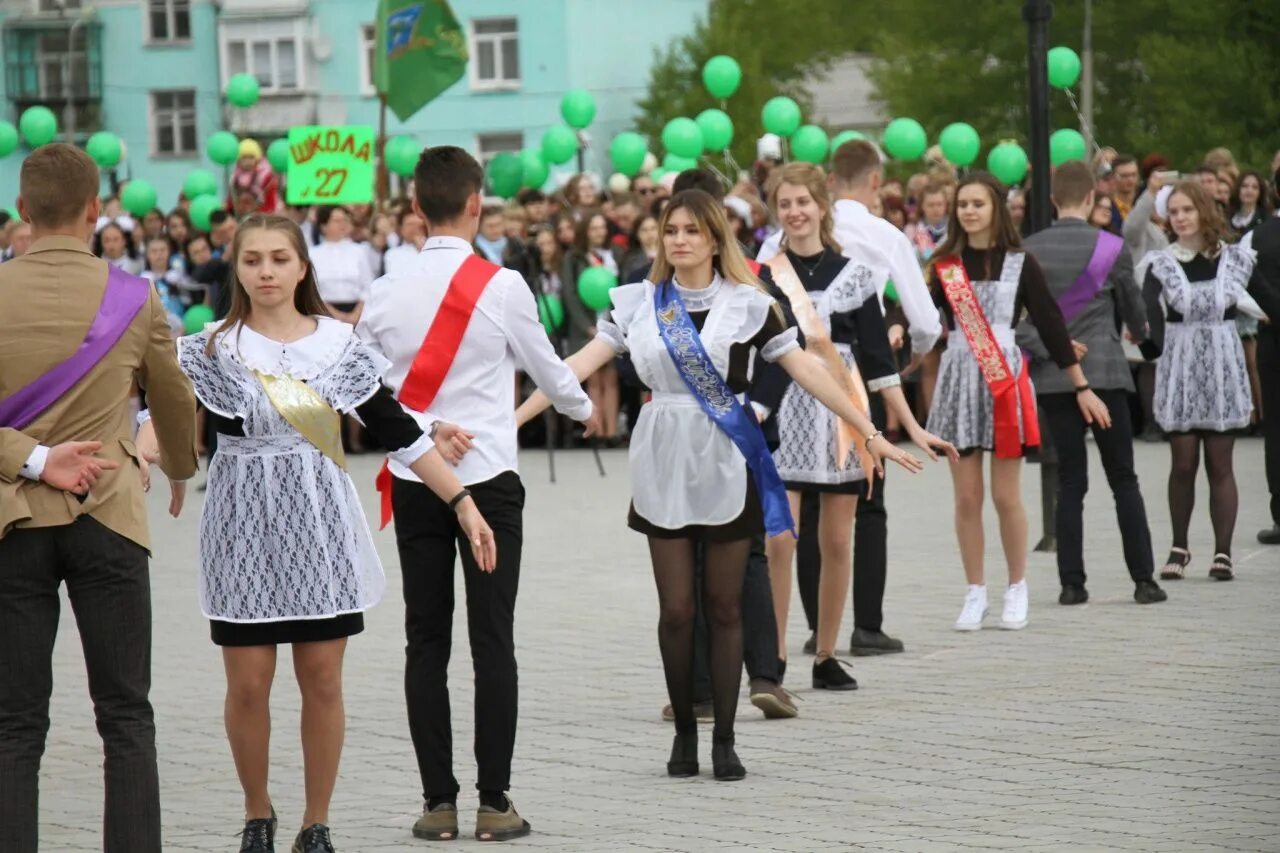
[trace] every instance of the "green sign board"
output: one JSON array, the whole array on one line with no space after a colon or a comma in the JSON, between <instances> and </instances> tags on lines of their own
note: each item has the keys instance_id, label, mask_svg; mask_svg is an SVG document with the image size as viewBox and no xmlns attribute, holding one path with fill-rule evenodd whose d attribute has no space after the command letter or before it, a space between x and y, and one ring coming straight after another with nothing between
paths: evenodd
<instances>
[{"instance_id":1,"label":"green sign board","mask_svg":"<svg viewBox=\"0 0 1280 853\"><path fill-rule=\"evenodd\" d=\"M375 130L368 126L304 126L291 128L288 137L290 159L287 174L287 200L290 205L338 204L359 204L373 202L374 195L376 155Z\"/></svg>"}]
</instances>

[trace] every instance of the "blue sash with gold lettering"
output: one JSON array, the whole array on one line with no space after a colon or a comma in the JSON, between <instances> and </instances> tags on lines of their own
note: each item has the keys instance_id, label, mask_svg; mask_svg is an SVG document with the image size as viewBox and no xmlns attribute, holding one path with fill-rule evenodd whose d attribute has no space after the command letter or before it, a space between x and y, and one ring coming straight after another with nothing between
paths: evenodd
<instances>
[{"instance_id":1,"label":"blue sash with gold lettering","mask_svg":"<svg viewBox=\"0 0 1280 853\"><path fill-rule=\"evenodd\" d=\"M719 373L702 343L699 333L674 286L669 281L655 286L655 307L658 330L677 371L706 414L734 443L746 460L762 505L766 532L770 537L795 530L784 484L779 475L761 429L749 407L742 405Z\"/></svg>"}]
</instances>

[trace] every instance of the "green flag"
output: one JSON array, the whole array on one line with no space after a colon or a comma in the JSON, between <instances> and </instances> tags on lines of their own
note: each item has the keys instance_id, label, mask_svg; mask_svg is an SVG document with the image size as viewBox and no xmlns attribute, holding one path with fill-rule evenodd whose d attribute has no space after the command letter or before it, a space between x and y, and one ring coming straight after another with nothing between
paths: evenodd
<instances>
[{"instance_id":1,"label":"green flag","mask_svg":"<svg viewBox=\"0 0 1280 853\"><path fill-rule=\"evenodd\" d=\"M374 82L377 90L393 113L403 122L463 76L468 58L465 36L446 0L379 0L375 52Z\"/></svg>"}]
</instances>

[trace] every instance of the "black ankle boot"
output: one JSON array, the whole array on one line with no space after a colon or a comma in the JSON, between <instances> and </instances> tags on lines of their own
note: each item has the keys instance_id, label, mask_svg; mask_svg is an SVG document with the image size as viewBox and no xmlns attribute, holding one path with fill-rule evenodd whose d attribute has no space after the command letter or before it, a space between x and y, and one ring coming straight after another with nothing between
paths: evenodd
<instances>
[{"instance_id":1,"label":"black ankle boot","mask_svg":"<svg viewBox=\"0 0 1280 853\"><path fill-rule=\"evenodd\" d=\"M674 739L670 758L667 764L668 775L674 777L690 777L699 775L697 743L697 730L687 733L677 732Z\"/></svg>"},{"instance_id":2,"label":"black ankle boot","mask_svg":"<svg viewBox=\"0 0 1280 853\"><path fill-rule=\"evenodd\" d=\"M734 749L735 736L731 735L725 736L713 735L713 746L712 755L714 776L717 781L734 781L741 780L746 776L746 772Z\"/></svg>"}]
</instances>

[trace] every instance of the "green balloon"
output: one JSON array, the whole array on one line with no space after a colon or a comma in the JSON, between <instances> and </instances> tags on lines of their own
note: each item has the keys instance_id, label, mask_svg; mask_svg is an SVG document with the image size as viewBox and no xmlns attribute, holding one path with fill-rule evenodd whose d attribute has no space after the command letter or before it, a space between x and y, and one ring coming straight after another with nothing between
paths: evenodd
<instances>
[{"instance_id":1,"label":"green balloon","mask_svg":"<svg viewBox=\"0 0 1280 853\"><path fill-rule=\"evenodd\" d=\"M10 207L6 209L11 219L17 221L22 219L16 207Z\"/></svg>"},{"instance_id":2,"label":"green balloon","mask_svg":"<svg viewBox=\"0 0 1280 853\"><path fill-rule=\"evenodd\" d=\"M784 96L776 96L765 103L761 113L763 126L769 132L784 137L789 137L799 128L801 121L801 111L797 103L791 98Z\"/></svg>"},{"instance_id":3,"label":"green balloon","mask_svg":"<svg viewBox=\"0 0 1280 853\"><path fill-rule=\"evenodd\" d=\"M384 158L389 171L402 177L409 177L414 173L421 151L420 147L415 140L407 136L395 136L386 141L384 151Z\"/></svg>"},{"instance_id":4,"label":"green balloon","mask_svg":"<svg viewBox=\"0 0 1280 853\"><path fill-rule=\"evenodd\" d=\"M609 150L610 158L616 171L628 177L633 177L641 170L647 151L647 143L644 137L630 130L617 135L613 140Z\"/></svg>"},{"instance_id":5,"label":"green balloon","mask_svg":"<svg viewBox=\"0 0 1280 853\"><path fill-rule=\"evenodd\" d=\"M823 129L815 125L805 125L796 130L790 140L792 156L797 160L815 164L820 163L825 159L828 149L828 137Z\"/></svg>"},{"instance_id":6,"label":"green balloon","mask_svg":"<svg viewBox=\"0 0 1280 853\"><path fill-rule=\"evenodd\" d=\"M685 157L669 152L663 157L662 166L666 171L679 173L685 171L695 169L699 166L696 158Z\"/></svg>"},{"instance_id":7,"label":"green balloon","mask_svg":"<svg viewBox=\"0 0 1280 853\"><path fill-rule=\"evenodd\" d=\"M218 189L218 182L212 173L202 169L195 169L188 173L183 183L183 194L192 201L203 196L217 195Z\"/></svg>"},{"instance_id":8,"label":"green balloon","mask_svg":"<svg viewBox=\"0 0 1280 853\"><path fill-rule=\"evenodd\" d=\"M1058 46L1049 50L1047 56L1047 66L1048 78L1050 85L1063 89L1067 89L1075 85L1081 73L1081 61L1079 55L1070 47Z\"/></svg>"},{"instance_id":9,"label":"green balloon","mask_svg":"<svg viewBox=\"0 0 1280 853\"><path fill-rule=\"evenodd\" d=\"M919 158L927 149L927 136L921 124L913 118L896 118L888 124L884 132L883 140L886 151L896 159L911 160Z\"/></svg>"},{"instance_id":10,"label":"green balloon","mask_svg":"<svg viewBox=\"0 0 1280 853\"><path fill-rule=\"evenodd\" d=\"M488 164L487 172L490 189L497 195L508 200L520 190L523 182L523 168L520 156L509 152L502 152L494 157Z\"/></svg>"},{"instance_id":11,"label":"green balloon","mask_svg":"<svg viewBox=\"0 0 1280 853\"><path fill-rule=\"evenodd\" d=\"M576 133L568 127L563 125L557 125L549 128L544 133L541 140L541 151L546 161L551 164L560 165L566 163L573 158L578 149L579 145Z\"/></svg>"},{"instance_id":12,"label":"green balloon","mask_svg":"<svg viewBox=\"0 0 1280 853\"><path fill-rule=\"evenodd\" d=\"M655 168L648 173L648 177L655 183L660 183L665 175L667 174L668 170L660 166Z\"/></svg>"},{"instance_id":13,"label":"green balloon","mask_svg":"<svg viewBox=\"0 0 1280 853\"><path fill-rule=\"evenodd\" d=\"M197 304L189 307L184 314L183 319L184 330L188 334L196 334L202 331L208 323L214 322L215 318L213 309L209 306L201 304Z\"/></svg>"},{"instance_id":14,"label":"green balloon","mask_svg":"<svg viewBox=\"0 0 1280 853\"><path fill-rule=\"evenodd\" d=\"M228 166L236 162L239 155L239 141L235 134L229 131L218 131L210 136L206 144L206 153L212 161L220 165Z\"/></svg>"},{"instance_id":15,"label":"green balloon","mask_svg":"<svg viewBox=\"0 0 1280 853\"><path fill-rule=\"evenodd\" d=\"M992 148L988 155L987 162L988 170L998 179L1006 184L1015 184L1024 178L1028 169L1028 158L1023 148L1015 142L1007 141L999 144Z\"/></svg>"},{"instance_id":16,"label":"green balloon","mask_svg":"<svg viewBox=\"0 0 1280 853\"><path fill-rule=\"evenodd\" d=\"M212 213L221 208L222 204L216 195L202 195L192 201L189 210L189 214L193 224L197 229L206 233L210 231L212 226L210 218Z\"/></svg>"},{"instance_id":17,"label":"green balloon","mask_svg":"<svg viewBox=\"0 0 1280 853\"><path fill-rule=\"evenodd\" d=\"M866 140L865 135L860 132L853 130L845 130L836 135L831 142L830 150L832 155L842 146L849 141L860 140Z\"/></svg>"},{"instance_id":18,"label":"green balloon","mask_svg":"<svg viewBox=\"0 0 1280 853\"><path fill-rule=\"evenodd\" d=\"M670 120L663 129L661 137L664 146L668 152L687 158L695 158L702 153L704 145L702 132L697 123L693 120L686 117L679 117Z\"/></svg>"},{"instance_id":19,"label":"green balloon","mask_svg":"<svg viewBox=\"0 0 1280 853\"><path fill-rule=\"evenodd\" d=\"M241 108L251 107L258 102L260 95L260 88L259 83L255 76L247 73L239 73L230 77L226 92L227 100L234 106Z\"/></svg>"},{"instance_id":20,"label":"green balloon","mask_svg":"<svg viewBox=\"0 0 1280 853\"><path fill-rule=\"evenodd\" d=\"M564 307L561 297L555 294L545 294L537 296L537 304L539 319L549 335L554 335L562 327L565 317Z\"/></svg>"},{"instance_id":21,"label":"green balloon","mask_svg":"<svg viewBox=\"0 0 1280 853\"><path fill-rule=\"evenodd\" d=\"M571 127L577 129L584 129L590 125L596 114L596 104L592 95L586 89L574 89L567 92L563 97L560 104L561 114L567 124Z\"/></svg>"},{"instance_id":22,"label":"green balloon","mask_svg":"<svg viewBox=\"0 0 1280 853\"><path fill-rule=\"evenodd\" d=\"M704 149L708 152L721 152L728 148L732 141L734 132L734 127L731 119L723 110L713 108L705 110L698 114L695 121L702 134Z\"/></svg>"},{"instance_id":23,"label":"green balloon","mask_svg":"<svg viewBox=\"0 0 1280 853\"><path fill-rule=\"evenodd\" d=\"M939 142L943 155L949 162L958 167L970 166L977 158L980 148L980 138L977 132L970 124L962 122L955 122L945 127L940 135Z\"/></svg>"},{"instance_id":24,"label":"green balloon","mask_svg":"<svg viewBox=\"0 0 1280 853\"><path fill-rule=\"evenodd\" d=\"M101 131L91 135L86 144L86 150L99 167L107 169L113 168L120 162L123 153L120 139L113 133L106 131Z\"/></svg>"},{"instance_id":25,"label":"green balloon","mask_svg":"<svg viewBox=\"0 0 1280 853\"><path fill-rule=\"evenodd\" d=\"M887 279L884 292L884 298L895 301L899 301L895 285L892 279Z\"/></svg>"},{"instance_id":26,"label":"green balloon","mask_svg":"<svg viewBox=\"0 0 1280 853\"><path fill-rule=\"evenodd\" d=\"M283 174L287 172L291 156L287 139L279 138L270 143L266 152L267 159L273 170L278 173Z\"/></svg>"},{"instance_id":27,"label":"green balloon","mask_svg":"<svg viewBox=\"0 0 1280 853\"><path fill-rule=\"evenodd\" d=\"M1072 160L1086 160L1087 147L1085 139L1080 132L1070 128L1062 128L1050 135L1049 146L1051 164L1055 167Z\"/></svg>"},{"instance_id":28,"label":"green balloon","mask_svg":"<svg viewBox=\"0 0 1280 853\"><path fill-rule=\"evenodd\" d=\"M120 199L122 207L135 217L141 217L156 207L157 195L155 187L146 180L138 179L128 181L121 192Z\"/></svg>"},{"instance_id":29,"label":"green balloon","mask_svg":"<svg viewBox=\"0 0 1280 853\"><path fill-rule=\"evenodd\" d=\"M5 121L0 121L0 158L7 156L17 148L19 143L19 134L17 129L12 123Z\"/></svg>"},{"instance_id":30,"label":"green balloon","mask_svg":"<svg viewBox=\"0 0 1280 853\"><path fill-rule=\"evenodd\" d=\"M578 280L578 293L586 307L595 311L603 311L608 309L611 305L609 290L617 284L617 276L602 265L585 268Z\"/></svg>"},{"instance_id":31,"label":"green balloon","mask_svg":"<svg viewBox=\"0 0 1280 853\"><path fill-rule=\"evenodd\" d=\"M522 181L523 186L536 189L542 187L549 178L549 166L539 150L533 149L525 149L520 155L523 176Z\"/></svg>"},{"instance_id":32,"label":"green balloon","mask_svg":"<svg viewBox=\"0 0 1280 853\"><path fill-rule=\"evenodd\" d=\"M717 55L708 60L703 68L702 75L703 83L707 90L713 97L724 99L732 96L740 86L742 74L740 66L736 60L726 55Z\"/></svg>"},{"instance_id":33,"label":"green balloon","mask_svg":"<svg viewBox=\"0 0 1280 853\"><path fill-rule=\"evenodd\" d=\"M25 110L20 117L19 126L22 136L29 147L33 149L53 141L57 134L57 121L53 112L45 106L34 106Z\"/></svg>"}]
</instances>

